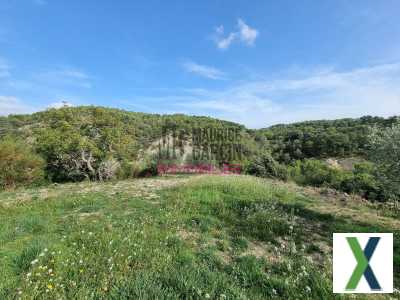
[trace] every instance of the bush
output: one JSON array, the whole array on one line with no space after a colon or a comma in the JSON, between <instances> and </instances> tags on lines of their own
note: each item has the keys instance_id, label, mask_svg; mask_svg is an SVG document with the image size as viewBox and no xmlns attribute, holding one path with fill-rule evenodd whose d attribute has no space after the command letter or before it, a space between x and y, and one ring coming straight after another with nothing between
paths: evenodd
<instances>
[{"instance_id":1,"label":"bush","mask_svg":"<svg viewBox=\"0 0 400 300\"><path fill-rule=\"evenodd\" d=\"M290 178L294 180L296 183L304 185L310 185L318 187L323 186L330 186L339 187L341 180L341 175L339 170L333 169L331 168L321 161L313 159L308 159L303 161L297 160L293 165L289 167Z\"/></svg>"},{"instance_id":2,"label":"bush","mask_svg":"<svg viewBox=\"0 0 400 300\"><path fill-rule=\"evenodd\" d=\"M248 164L246 172L249 174L261 177L270 178L277 178L283 180L287 180L287 171L286 167L280 164L268 153L265 153L255 158Z\"/></svg>"},{"instance_id":3,"label":"bush","mask_svg":"<svg viewBox=\"0 0 400 300\"><path fill-rule=\"evenodd\" d=\"M19 141L17 141L9 137L5 137L0 143L0 188L4 189L13 188L24 185L31 185L43 181L44 175L44 162L42 158L36 154L25 144Z\"/></svg>"},{"instance_id":4,"label":"bush","mask_svg":"<svg viewBox=\"0 0 400 300\"><path fill-rule=\"evenodd\" d=\"M355 164L354 168L353 175L342 182L342 190L349 193L354 193L358 194L367 199L372 200L377 200L381 201L385 200L385 193L383 187L379 181L377 172L376 168L374 164L367 162Z\"/></svg>"},{"instance_id":5,"label":"bush","mask_svg":"<svg viewBox=\"0 0 400 300\"><path fill-rule=\"evenodd\" d=\"M385 200L385 192L378 179L375 166L371 163L367 162L356 164L352 172L333 168L321 161L313 159L301 161L296 161L289 169L290 178L297 183L303 185L309 185L319 187L328 187L348 193L357 194L369 200L377 200L381 201Z\"/></svg>"},{"instance_id":6,"label":"bush","mask_svg":"<svg viewBox=\"0 0 400 300\"><path fill-rule=\"evenodd\" d=\"M123 161L122 161L119 169L118 170L116 175L118 179L136 178L141 176L141 174L143 174L144 169L148 168L147 167L145 162L131 161L125 160Z\"/></svg>"}]
</instances>

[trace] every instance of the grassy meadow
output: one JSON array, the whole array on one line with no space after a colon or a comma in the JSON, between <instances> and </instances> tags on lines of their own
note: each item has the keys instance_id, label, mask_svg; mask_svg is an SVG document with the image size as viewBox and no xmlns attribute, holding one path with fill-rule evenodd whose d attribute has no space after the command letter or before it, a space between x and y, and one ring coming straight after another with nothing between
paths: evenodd
<instances>
[{"instance_id":1,"label":"grassy meadow","mask_svg":"<svg viewBox=\"0 0 400 300\"><path fill-rule=\"evenodd\" d=\"M395 232L395 287L400 288L400 225L399 216L358 199L344 201L326 196L323 190L304 188L291 184L245 176L203 176L172 176L100 183L83 182L49 186L45 188L25 189L0 193L0 299L343 299L347 297L332 294L331 277L331 241L333 232ZM389 299L390 296L375 296L367 299ZM351 297L365 300L365 295ZM397 292L392 298L399 297Z\"/></svg>"}]
</instances>

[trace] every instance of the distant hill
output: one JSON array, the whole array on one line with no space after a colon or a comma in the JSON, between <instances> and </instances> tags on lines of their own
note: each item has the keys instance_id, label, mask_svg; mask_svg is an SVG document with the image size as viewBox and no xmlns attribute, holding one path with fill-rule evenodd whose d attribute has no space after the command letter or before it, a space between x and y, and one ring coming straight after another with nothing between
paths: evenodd
<instances>
[{"instance_id":1,"label":"distant hill","mask_svg":"<svg viewBox=\"0 0 400 300\"><path fill-rule=\"evenodd\" d=\"M364 156L367 144L367 139L370 127L375 126L382 128L389 127L396 123L400 123L400 118L396 116L388 118L366 116L355 119L348 118L344 119L332 120L309 121L284 125L276 125L268 128L256 130L253 132L255 139L266 147L270 148L275 158L282 162L287 163L295 159L314 158L342 157Z\"/></svg>"}]
</instances>

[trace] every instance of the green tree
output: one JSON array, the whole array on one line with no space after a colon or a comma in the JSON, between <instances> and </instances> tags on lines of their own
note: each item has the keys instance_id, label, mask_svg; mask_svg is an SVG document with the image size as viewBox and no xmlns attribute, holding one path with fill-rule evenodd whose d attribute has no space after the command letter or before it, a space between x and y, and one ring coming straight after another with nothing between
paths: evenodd
<instances>
[{"instance_id":1,"label":"green tree","mask_svg":"<svg viewBox=\"0 0 400 300\"><path fill-rule=\"evenodd\" d=\"M385 189L391 198L399 198L400 192L400 124L397 124L383 130L382 130L377 127L372 127L370 137L369 158L377 164L379 173L379 177L385 187Z\"/></svg>"},{"instance_id":2,"label":"green tree","mask_svg":"<svg viewBox=\"0 0 400 300\"><path fill-rule=\"evenodd\" d=\"M257 176L262 177L273 178L277 178L283 180L287 180L287 172L286 167L280 164L274 159L270 153L265 153L257 157L252 160L247 167L247 173Z\"/></svg>"}]
</instances>

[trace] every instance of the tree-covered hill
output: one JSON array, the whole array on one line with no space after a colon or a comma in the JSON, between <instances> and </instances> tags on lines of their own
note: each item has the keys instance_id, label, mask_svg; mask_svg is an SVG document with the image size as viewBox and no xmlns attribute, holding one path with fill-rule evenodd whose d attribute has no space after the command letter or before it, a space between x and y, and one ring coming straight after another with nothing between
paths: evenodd
<instances>
[{"instance_id":1,"label":"tree-covered hill","mask_svg":"<svg viewBox=\"0 0 400 300\"><path fill-rule=\"evenodd\" d=\"M395 116L388 118L366 116L356 119L345 118L347 119L329 120L309 121L284 125L277 125L267 128L254 131L255 139L267 147L269 147L275 158L282 162L287 163L295 160L307 158L345 157L356 156L365 157L366 147L368 143L368 137L371 127L386 128L400 122L400 118Z\"/></svg>"},{"instance_id":2,"label":"tree-covered hill","mask_svg":"<svg viewBox=\"0 0 400 300\"><path fill-rule=\"evenodd\" d=\"M266 128L254 130L246 129L244 125L204 116L190 116L181 114L165 115L142 113L102 107L87 106L67 107L59 109L52 109L28 115L11 115L7 117L0 117L0 136L4 136L10 133L25 138L29 141L40 136L42 132L47 130L62 134L69 130L79 134L92 141L97 139L103 142L102 147L116 152L117 144L123 145L129 144L135 147L136 151L147 147L161 136L163 127L168 126L189 131L194 127L215 127L219 128L232 127L240 129L244 138L244 142L253 152L260 149L272 152L275 158L282 162L288 163L296 159L336 157L364 156L369 129L375 126L382 128L386 128L400 122L400 117L396 116L387 118L367 116L355 119L347 118L343 119L308 121L284 125L280 124Z\"/></svg>"},{"instance_id":3,"label":"tree-covered hill","mask_svg":"<svg viewBox=\"0 0 400 300\"><path fill-rule=\"evenodd\" d=\"M144 169L135 164L147 159L143 154L151 144L160 139L165 128L174 128L183 132L190 133L193 128L236 128L240 134L240 142L244 145L243 150L245 157L251 156L257 149L254 139L243 125L211 118L198 116L145 114L101 107L84 106L80 107L66 107L59 109L51 109L29 115L13 115L0 118L0 134L6 142L12 139L30 147L45 160L47 177L53 181L81 180L85 178L96 179L107 179L114 176L116 172L129 173L136 172L135 169ZM128 174L121 174L122 178Z\"/></svg>"}]
</instances>

